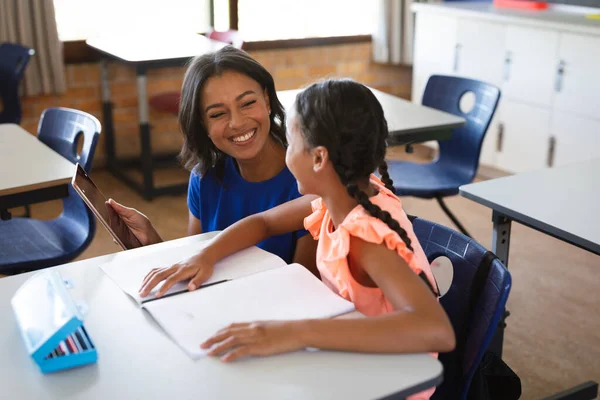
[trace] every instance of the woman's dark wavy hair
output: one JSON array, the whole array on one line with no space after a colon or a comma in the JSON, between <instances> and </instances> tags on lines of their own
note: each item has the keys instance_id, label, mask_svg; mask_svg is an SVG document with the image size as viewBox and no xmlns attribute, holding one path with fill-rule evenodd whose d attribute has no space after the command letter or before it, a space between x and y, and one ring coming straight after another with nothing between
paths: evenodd
<instances>
[{"instance_id":1,"label":"woman's dark wavy hair","mask_svg":"<svg viewBox=\"0 0 600 400\"><path fill-rule=\"evenodd\" d=\"M334 79L313 84L297 95L295 107L303 136L310 147L324 146L328 151L330 159L341 181L347 188L348 193L373 216L383 221L400 236L408 248L412 250L411 241L406 232L390 214L371 202L367 194L358 187L357 183L368 180L371 173L378 169L386 188L394 192L393 183L387 171L387 165L385 161L386 141L389 133L383 110L379 102L370 90L363 85L348 79Z\"/></svg>"},{"instance_id":2,"label":"woman's dark wavy hair","mask_svg":"<svg viewBox=\"0 0 600 400\"><path fill-rule=\"evenodd\" d=\"M271 112L270 117L270 135L283 146L287 147L284 109L278 99L275 88L274 81L270 73L259 63L242 50L227 46L215 52L196 57L190 62L183 80L179 110L179 124L184 137L184 143L179 156L180 160L187 170L196 170L203 175L212 168L216 168L217 176L222 176L224 162L226 154L217 149L209 137L203 119L201 107L201 92L206 81L213 76L219 76L227 71L233 71L241 73L256 81L268 93Z\"/></svg>"}]
</instances>

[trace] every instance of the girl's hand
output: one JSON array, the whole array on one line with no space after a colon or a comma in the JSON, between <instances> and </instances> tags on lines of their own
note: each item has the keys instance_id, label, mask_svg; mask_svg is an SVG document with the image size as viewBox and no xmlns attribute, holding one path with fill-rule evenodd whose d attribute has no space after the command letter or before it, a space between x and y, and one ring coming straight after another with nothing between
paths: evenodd
<instances>
[{"instance_id":1,"label":"girl's hand","mask_svg":"<svg viewBox=\"0 0 600 400\"><path fill-rule=\"evenodd\" d=\"M221 360L227 362L248 356L263 356L295 351L306 347L301 338L301 327L302 321L287 321L285 322L269 322L235 323L226 328L221 330L201 344L200 347L204 349L210 349L208 354L214 356L222 354Z\"/></svg>"},{"instance_id":2,"label":"girl's hand","mask_svg":"<svg viewBox=\"0 0 600 400\"><path fill-rule=\"evenodd\" d=\"M135 209L124 206L120 204L112 199L109 199L106 203L108 208L120 216L121 220L125 223L142 246L162 242L162 239L155 229L150 221L146 216Z\"/></svg>"},{"instance_id":3,"label":"girl's hand","mask_svg":"<svg viewBox=\"0 0 600 400\"><path fill-rule=\"evenodd\" d=\"M188 289L192 291L196 289L211 277L213 272L213 264L205 261L202 252L186 260L180 262L170 267L164 268L156 268L150 271L144 279L139 292L142 297L147 296L155 286L156 287L160 282L165 281L158 292L155 297L160 297L175 284L186 279L191 279L188 285Z\"/></svg>"}]
</instances>

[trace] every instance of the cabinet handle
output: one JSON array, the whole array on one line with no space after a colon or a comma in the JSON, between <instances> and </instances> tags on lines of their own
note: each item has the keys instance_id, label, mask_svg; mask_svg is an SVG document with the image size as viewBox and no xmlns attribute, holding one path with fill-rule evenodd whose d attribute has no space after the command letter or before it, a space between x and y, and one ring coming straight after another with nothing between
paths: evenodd
<instances>
[{"instance_id":1,"label":"cabinet handle","mask_svg":"<svg viewBox=\"0 0 600 400\"><path fill-rule=\"evenodd\" d=\"M512 54L511 52L507 52L505 56L504 65L504 80L507 81L510 79L510 69L512 61Z\"/></svg>"},{"instance_id":2,"label":"cabinet handle","mask_svg":"<svg viewBox=\"0 0 600 400\"><path fill-rule=\"evenodd\" d=\"M555 150L556 146L556 138L552 135L549 139L548 156L547 163L548 167L553 167L554 163Z\"/></svg>"},{"instance_id":3,"label":"cabinet handle","mask_svg":"<svg viewBox=\"0 0 600 400\"><path fill-rule=\"evenodd\" d=\"M455 46L454 53L454 61L453 70L454 72L458 72L459 64L459 56L460 50L462 46L460 46L462 45L457 43Z\"/></svg>"},{"instance_id":4,"label":"cabinet handle","mask_svg":"<svg viewBox=\"0 0 600 400\"><path fill-rule=\"evenodd\" d=\"M555 83L555 91L559 93L562 89L564 73L565 73L565 68L566 64L564 60L560 60L558 64L557 69Z\"/></svg>"},{"instance_id":5,"label":"cabinet handle","mask_svg":"<svg viewBox=\"0 0 600 400\"><path fill-rule=\"evenodd\" d=\"M499 123L498 126L498 131L496 147L497 152L502 152L503 145L504 125L503 123Z\"/></svg>"}]
</instances>

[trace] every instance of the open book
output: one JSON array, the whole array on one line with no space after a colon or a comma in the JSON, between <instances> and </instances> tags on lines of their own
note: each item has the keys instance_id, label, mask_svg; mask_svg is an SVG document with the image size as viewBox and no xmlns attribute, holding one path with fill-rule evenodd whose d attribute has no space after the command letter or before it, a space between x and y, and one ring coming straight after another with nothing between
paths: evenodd
<instances>
[{"instance_id":1,"label":"open book","mask_svg":"<svg viewBox=\"0 0 600 400\"><path fill-rule=\"evenodd\" d=\"M165 296L157 299L152 295L142 299L138 293L143 278L154 268L167 267L198 252L201 247L207 245L208 241L175 247L167 248L136 257L120 252L112 261L101 266L104 272L119 286L153 316L156 321L193 360L202 356L207 352L199 347L200 343L221 329L235 322L249 322L263 320L288 320L330 318L353 311L354 305L334 293L304 267L298 264L287 265L282 259L257 247L252 247L230 256L215 264L213 276L198 289L192 292L187 291L187 282L183 282L170 289Z\"/></svg>"}]
</instances>

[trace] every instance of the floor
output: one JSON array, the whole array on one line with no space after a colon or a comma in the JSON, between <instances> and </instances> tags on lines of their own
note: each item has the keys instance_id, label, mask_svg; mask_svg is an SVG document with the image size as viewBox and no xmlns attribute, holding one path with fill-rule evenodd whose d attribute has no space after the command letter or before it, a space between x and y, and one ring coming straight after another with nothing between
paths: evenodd
<instances>
[{"instance_id":1,"label":"floor","mask_svg":"<svg viewBox=\"0 0 600 400\"><path fill-rule=\"evenodd\" d=\"M513 278L513 287L508 303L511 314L505 336L504 360L522 379L523 399L538 399L588 380L600 380L600 312L594 311L600 297L598 290L600 286L600 257L557 240L518 224L513 224L509 268ZM128 206L136 208L148 216L165 240L185 236L188 213L185 195L159 198L148 203L103 170L92 171L92 177L105 194ZM489 248L491 244L491 210L460 197L453 197L446 202L480 243ZM452 225L435 201L403 198L403 203L407 212L450 226ZM120 251L104 229L99 228L90 246L79 258L83 259ZM37 218L52 218L60 213L60 201L32 206L33 216ZM422 152L408 156L400 149L395 148L388 154L392 158L411 158L420 162L427 162L427 155ZM173 171L163 176L158 180L173 180ZM446 275L441 266L435 274ZM185 179L184 172L174 172Z\"/></svg>"}]
</instances>

